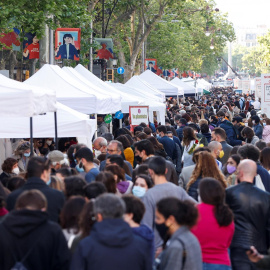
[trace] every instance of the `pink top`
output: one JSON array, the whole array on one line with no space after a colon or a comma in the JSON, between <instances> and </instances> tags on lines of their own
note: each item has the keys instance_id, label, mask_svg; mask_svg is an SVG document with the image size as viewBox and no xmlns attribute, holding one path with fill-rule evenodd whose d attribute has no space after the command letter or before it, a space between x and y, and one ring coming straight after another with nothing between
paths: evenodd
<instances>
[{"instance_id":1,"label":"pink top","mask_svg":"<svg viewBox=\"0 0 270 270\"><path fill-rule=\"evenodd\" d=\"M200 243L202 251L203 262L212 264L231 265L228 250L232 240L234 232L234 221L228 226L224 227L220 227L215 217L214 212L214 206L208 204L202 203L198 205L199 219L197 225L193 227L191 231L198 239Z\"/></svg>"}]
</instances>

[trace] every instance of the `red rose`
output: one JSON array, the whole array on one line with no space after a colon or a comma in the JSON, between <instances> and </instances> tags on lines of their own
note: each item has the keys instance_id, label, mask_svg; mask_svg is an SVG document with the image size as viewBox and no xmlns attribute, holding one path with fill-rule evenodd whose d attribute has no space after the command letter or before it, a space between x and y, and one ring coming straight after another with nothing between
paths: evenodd
<instances>
[{"instance_id":1,"label":"red rose","mask_svg":"<svg viewBox=\"0 0 270 270\"><path fill-rule=\"evenodd\" d=\"M195 140L195 144L198 144L200 142L197 140Z\"/></svg>"}]
</instances>

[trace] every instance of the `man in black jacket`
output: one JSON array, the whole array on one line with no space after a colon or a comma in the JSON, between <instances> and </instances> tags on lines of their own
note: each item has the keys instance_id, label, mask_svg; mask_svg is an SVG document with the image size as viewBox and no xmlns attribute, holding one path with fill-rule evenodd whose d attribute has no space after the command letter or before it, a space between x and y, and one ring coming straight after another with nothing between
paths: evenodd
<instances>
[{"instance_id":1,"label":"man in black jacket","mask_svg":"<svg viewBox=\"0 0 270 270\"><path fill-rule=\"evenodd\" d=\"M250 246L255 246L258 251L263 254L266 254L268 248L270 243L270 238L269 234L270 228L270 193L262 191L253 185L253 181L257 173L257 166L254 161L245 159L247 160L242 160L237 169L237 177L240 182L240 184L231 187L226 190L226 202L234 213L235 231L230 250L232 266L233 269L242 270L250 270L257 269L253 263L249 261L246 251L250 249Z\"/></svg>"},{"instance_id":2,"label":"man in black jacket","mask_svg":"<svg viewBox=\"0 0 270 270\"><path fill-rule=\"evenodd\" d=\"M49 215L49 219L53 221L58 222L59 218L59 215L64 203L64 197L63 193L57 190L50 188L48 185L50 181L50 161L45 159L41 157L32 157L29 161L27 167L27 171L28 179L25 185L18 189L14 191L8 196L7 201L7 208L10 212L15 206L16 200L23 191L29 190L36 189L42 192L45 196L48 202L48 206L47 211Z\"/></svg>"},{"instance_id":3,"label":"man in black jacket","mask_svg":"<svg viewBox=\"0 0 270 270\"><path fill-rule=\"evenodd\" d=\"M16 204L15 209L7 215L0 225L0 270L11 270L19 261L25 268L22 269L57 270L65 270L69 268L70 257L70 253L68 249L66 240L59 225L54 222L50 221L46 212L47 205L47 201L44 195L39 190L29 190L23 192L18 198Z\"/></svg>"},{"instance_id":4,"label":"man in black jacket","mask_svg":"<svg viewBox=\"0 0 270 270\"><path fill-rule=\"evenodd\" d=\"M78 247L73 256L70 270L136 270L152 270L152 252L148 242L140 236L134 234L129 225L122 219L125 212L125 204L122 199L113 194L103 194L97 198L94 204L94 210L96 221L89 236L80 241Z\"/></svg>"}]
</instances>

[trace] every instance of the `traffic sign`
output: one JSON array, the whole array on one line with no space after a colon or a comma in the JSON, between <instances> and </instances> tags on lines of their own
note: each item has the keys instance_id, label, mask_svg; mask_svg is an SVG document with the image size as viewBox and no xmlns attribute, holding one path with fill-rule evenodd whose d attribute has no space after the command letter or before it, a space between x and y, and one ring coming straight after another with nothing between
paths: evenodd
<instances>
[{"instance_id":1,"label":"traffic sign","mask_svg":"<svg viewBox=\"0 0 270 270\"><path fill-rule=\"evenodd\" d=\"M123 67L119 67L118 69L117 67L117 73L120 74L124 74L125 70Z\"/></svg>"}]
</instances>

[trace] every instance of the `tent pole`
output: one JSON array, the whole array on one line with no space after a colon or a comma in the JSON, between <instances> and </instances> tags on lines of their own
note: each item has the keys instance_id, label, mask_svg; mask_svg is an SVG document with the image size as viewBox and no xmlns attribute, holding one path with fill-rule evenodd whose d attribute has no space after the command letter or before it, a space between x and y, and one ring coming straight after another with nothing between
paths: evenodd
<instances>
[{"instance_id":1,"label":"tent pole","mask_svg":"<svg viewBox=\"0 0 270 270\"><path fill-rule=\"evenodd\" d=\"M112 120L110 123L110 133L112 134L113 129Z\"/></svg>"},{"instance_id":2,"label":"tent pole","mask_svg":"<svg viewBox=\"0 0 270 270\"><path fill-rule=\"evenodd\" d=\"M177 93L177 103L179 106L179 97Z\"/></svg>"},{"instance_id":3,"label":"tent pole","mask_svg":"<svg viewBox=\"0 0 270 270\"><path fill-rule=\"evenodd\" d=\"M119 119L119 127L122 128L122 119Z\"/></svg>"},{"instance_id":4,"label":"tent pole","mask_svg":"<svg viewBox=\"0 0 270 270\"><path fill-rule=\"evenodd\" d=\"M33 120L31 116L30 118L30 146L31 156L35 155L34 154L33 143Z\"/></svg>"},{"instance_id":5,"label":"tent pole","mask_svg":"<svg viewBox=\"0 0 270 270\"><path fill-rule=\"evenodd\" d=\"M99 137L97 135L97 126L98 128L97 121L97 114L95 114L96 124L95 138Z\"/></svg>"},{"instance_id":6,"label":"tent pole","mask_svg":"<svg viewBox=\"0 0 270 270\"><path fill-rule=\"evenodd\" d=\"M58 137L57 122L57 113L55 110L54 115L55 129L55 142L56 150L58 150Z\"/></svg>"}]
</instances>

